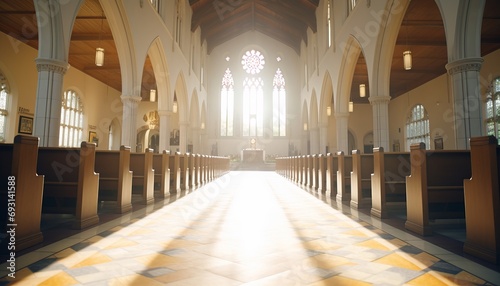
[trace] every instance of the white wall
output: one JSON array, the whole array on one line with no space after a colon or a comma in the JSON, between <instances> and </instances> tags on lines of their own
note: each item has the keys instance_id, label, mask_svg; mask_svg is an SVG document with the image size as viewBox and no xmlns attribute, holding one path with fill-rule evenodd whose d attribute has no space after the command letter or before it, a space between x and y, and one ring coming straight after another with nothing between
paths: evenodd
<instances>
[{"instance_id":1,"label":"white wall","mask_svg":"<svg viewBox=\"0 0 500 286\"><path fill-rule=\"evenodd\" d=\"M300 72L299 57L293 49L269 37L258 32L247 32L215 48L207 58L207 66L206 71L208 78L206 86L208 96L207 109L207 135L209 142L209 146L217 142L219 155L239 154L241 149L249 147L250 137L243 137L241 129L242 125L241 117L242 111L242 85L246 74L242 68L241 59L245 51L253 49L258 50L263 54L266 63L262 72L258 74L264 81L264 99L265 103L264 132L264 138L256 138L258 147L265 149L267 155L273 154L281 156L288 155L288 143L295 141L299 142L301 134L300 89ZM272 81L278 66L285 77L287 96L287 136L283 138L272 136ZM226 68L230 68L233 75L235 86L235 100L234 137L220 137L220 95L221 81ZM283 60L279 62L275 59L279 56ZM226 57L231 57L229 62L224 61Z\"/></svg>"},{"instance_id":2,"label":"white wall","mask_svg":"<svg viewBox=\"0 0 500 286\"><path fill-rule=\"evenodd\" d=\"M7 138L6 142L12 142L15 135L18 134L18 123L20 114L17 109L20 107L26 109L28 113L34 113L35 111L38 76L36 68L35 60L38 55L37 50L12 38L6 34L0 33L0 45L3 48L0 54L0 68L8 80L13 100L10 105ZM112 120L116 118L121 122L121 118L122 106L120 98L120 93L116 90L78 70L70 67L64 77L63 87L63 91L70 89L75 90L81 98L84 111L84 120L83 141L88 140L89 131L94 131L98 133L99 143L98 149L108 149L108 129Z\"/></svg>"}]
</instances>

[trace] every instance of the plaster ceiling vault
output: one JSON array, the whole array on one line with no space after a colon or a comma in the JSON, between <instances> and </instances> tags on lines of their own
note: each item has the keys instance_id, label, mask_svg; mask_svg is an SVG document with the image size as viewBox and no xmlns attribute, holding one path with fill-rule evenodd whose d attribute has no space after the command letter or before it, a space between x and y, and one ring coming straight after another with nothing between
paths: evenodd
<instances>
[{"instance_id":1,"label":"plaster ceiling vault","mask_svg":"<svg viewBox=\"0 0 500 286\"><path fill-rule=\"evenodd\" d=\"M247 31L258 31L277 40L290 47L299 53L301 40L307 44L307 28L316 33L315 11L320 0L251 0L230 2L240 5L215 8L213 0L188 0L193 12L191 27L192 32L200 26L202 41L207 41L208 51ZM411 2L403 20L394 51L390 77L390 95L394 98L426 82L446 73L447 53L443 22L438 7L433 0L420 0ZM109 85L121 92L120 66L116 49L111 32L98 0L86 0L77 15L71 39L69 54L69 65ZM37 26L33 1L23 0L21 1L0 1L0 30L37 49L38 45ZM481 50L483 56L500 48L500 0L486 0L481 36L482 41ZM351 93L352 100L356 103L368 103L369 85L365 60L361 53L355 68ZM142 94L144 100L148 100L149 89L155 87L154 74L148 57L144 67ZM95 49L101 43L105 51L105 66L97 67L94 63ZM413 56L413 68L408 71L404 70L402 53L409 46ZM367 97L359 98L359 83L367 83Z\"/></svg>"}]
</instances>

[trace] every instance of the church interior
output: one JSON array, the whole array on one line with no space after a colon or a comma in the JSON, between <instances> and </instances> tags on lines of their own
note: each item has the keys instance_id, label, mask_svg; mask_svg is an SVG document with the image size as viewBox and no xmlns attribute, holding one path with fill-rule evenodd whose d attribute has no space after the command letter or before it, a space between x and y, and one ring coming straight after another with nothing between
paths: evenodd
<instances>
[{"instance_id":1,"label":"church interior","mask_svg":"<svg viewBox=\"0 0 500 286\"><path fill-rule=\"evenodd\" d=\"M0 198L0 285L469 285L500 285L500 84L500 0L126 0L25 0L0 2Z\"/></svg>"}]
</instances>

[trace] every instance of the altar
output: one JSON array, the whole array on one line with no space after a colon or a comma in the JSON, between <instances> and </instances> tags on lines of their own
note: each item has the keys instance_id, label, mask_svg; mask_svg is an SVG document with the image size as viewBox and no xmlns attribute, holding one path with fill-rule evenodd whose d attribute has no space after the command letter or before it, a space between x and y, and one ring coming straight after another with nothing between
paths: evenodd
<instances>
[{"instance_id":1,"label":"altar","mask_svg":"<svg viewBox=\"0 0 500 286\"><path fill-rule=\"evenodd\" d=\"M257 163L259 164L264 162L265 154L264 150L260 149L243 149L241 155L241 161L244 163L253 163L253 164Z\"/></svg>"}]
</instances>

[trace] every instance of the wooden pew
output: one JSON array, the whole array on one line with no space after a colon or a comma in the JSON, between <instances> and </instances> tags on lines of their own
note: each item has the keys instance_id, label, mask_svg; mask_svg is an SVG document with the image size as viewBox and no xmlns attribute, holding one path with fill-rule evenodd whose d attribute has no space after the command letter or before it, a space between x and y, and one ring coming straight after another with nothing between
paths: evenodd
<instances>
[{"instance_id":1,"label":"wooden pew","mask_svg":"<svg viewBox=\"0 0 500 286\"><path fill-rule=\"evenodd\" d=\"M336 197L337 193L337 180L338 162L338 158L337 156L330 153L328 153L326 157L327 158L326 181L326 191L330 193L330 197Z\"/></svg>"},{"instance_id":2,"label":"wooden pew","mask_svg":"<svg viewBox=\"0 0 500 286\"><path fill-rule=\"evenodd\" d=\"M170 155L169 165L170 173L170 193L175 193L181 190L180 183L180 179L181 175L180 170L180 153L178 152L174 152L176 153Z\"/></svg>"},{"instance_id":3,"label":"wooden pew","mask_svg":"<svg viewBox=\"0 0 500 286\"><path fill-rule=\"evenodd\" d=\"M405 223L405 228L421 235L429 235L433 232L428 219L436 219L445 218L450 219L461 218L465 217L464 202L463 179L471 177L470 156L470 152L465 150L461 151L442 150L438 151L426 151L424 143L410 145L410 149L411 171L411 175L406 178L407 221Z\"/></svg>"},{"instance_id":4,"label":"wooden pew","mask_svg":"<svg viewBox=\"0 0 500 286\"><path fill-rule=\"evenodd\" d=\"M201 183L202 185L206 183L206 167L205 165L206 155L201 155L200 158L200 177Z\"/></svg>"},{"instance_id":5,"label":"wooden pew","mask_svg":"<svg viewBox=\"0 0 500 286\"><path fill-rule=\"evenodd\" d=\"M197 175L196 158L196 154L191 154L188 159L188 166L190 173L189 180L189 184L191 188L196 188L197 184Z\"/></svg>"},{"instance_id":6,"label":"wooden pew","mask_svg":"<svg viewBox=\"0 0 500 286\"><path fill-rule=\"evenodd\" d=\"M196 154L194 164L196 169L195 176L195 184L197 187L201 186L202 182L201 176L202 176L201 156L201 154Z\"/></svg>"},{"instance_id":7,"label":"wooden pew","mask_svg":"<svg viewBox=\"0 0 500 286\"><path fill-rule=\"evenodd\" d=\"M95 143L81 142L81 148L68 148L40 147L38 152L37 173L45 175L42 212L47 213L74 214L76 219L73 225L74 228L81 229L98 224L99 218L97 214L99 175L94 172L95 160Z\"/></svg>"},{"instance_id":8,"label":"wooden pew","mask_svg":"<svg viewBox=\"0 0 500 286\"><path fill-rule=\"evenodd\" d=\"M317 190L319 186L319 178L318 174L319 170L319 165L318 156L317 154L313 154L310 158L311 168L310 166L311 178L310 187L313 189Z\"/></svg>"},{"instance_id":9,"label":"wooden pew","mask_svg":"<svg viewBox=\"0 0 500 286\"><path fill-rule=\"evenodd\" d=\"M312 155L306 155L306 172L307 174L306 187L312 187L313 183L313 160Z\"/></svg>"},{"instance_id":10,"label":"wooden pew","mask_svg":"<svg viewBox=\"0 0 500 286\"><path fill-rule=\"evenodd\" d=\"M373 154L363 154L358 150L352 150L352 160L351 183L351 197L350 206L354 209L371 207L371 175L373 172Z\"/></svg>"},{"instance_id":11,"label":"wooden pew","mask_svg":"<svg viewBox=\"0 0 500 286\"><path fill-rule=\"evenodd\" d=\"M390 210L399 207L406 207L406 177L410 175L411 168L410 161L410 156L409 152L385 153L382 147L373 148L374 164L374 169L371 175L372 201L371 215L380 218L388 218Z\"/></svg>"},{"instance_id":12,"label":"wooden pew","mask_svg":"<svg viewBox=\"0 0 500 286\"><path fill-rule=\"evenodd\" d=\"M149 148L146 148L144 153L131 153L130 160L130 170L133 172L132 189L133 194L141 194L141 204L150 204L154 202L154 180L153 157L153 150Z\"/></svg>"},{"instance_id":13,"label":"wooden pew","mask_svg":"<svg viewBox=\"0 0 500 286\"><path fill-rule=\"evenodd\" d=\"M327 174L327 158L323 154L319 154L318 157L318 191L322 192L326 192L327 188L326 182L327 180L326 176Z\"/></svg>"},{"instance_id":14,"label":"wooden pew","mask_svg":"<svg viewBox=\"0 0 500 286\"><path fill-rule=\"evenodd\" d=\"M337 153L338 166L337 171L337 191L336 200L339 202L345 202L350 201L350 192L351 184L350 175L352 168L352 156L345 156L342 150Z\"/></svg>"},{"instance_id":15,"label":"wooden pew","mask_svg":"<svg viewBox=\"0 0 500 286\"><path fill-rule=\"evenodd\" d=\"M181 168L180 175L180 186L181 190L186 190L190 189L189 176L190 178L189 169L189 157L190 157L189 153L185 153L187 154L181 154L180 157L180 170Z\"/></svg>"},{"instance_id":16,"label":"wooden pew","mask_svg":"<svg viewBox=\"0 0 500 286\"><path fill-rule=\"evenodd\" d=\"M292 159L292 167L293 165L292 174L292 181L295 183L297 183L299 179L299 161L298 156L293 156Z\"/></svg>"},{"instance_id":17,"label":"wooden pew","mask_svg":"<svg viewBox=\"0 0 500 286\"><path fill-rule=\"evenodd\" d=\"M164 151L160 154L153 154L153 167L155 176L154 177L155 190L158 190L158 197L163 198L167 197L170 191L170 171L169 166L170 152L166 150L162 150Z\"/></svg>"},{"instance_id":18,"label":"wooden pew","mask_svg":"<svg viewBox=\"0 0 500 286\"><path fill-rule=\"evenodd\" d=\"M307 185L308 171L308 160L306 155L302 155L301 158L302 173L301 176L301 185L305 186Z\"/></svg>"},{"instance_id":19,"label":"wooden pew","mask_svg":"<svg viewBox=\"0 0 500 286\"><path fill-rule=\"evenodd\" d=\"M3 161L0 165L0 196L1 208L0 222L2 222L2 227L6 227L7 232L10 228L8 224L18 224L15 226L16 244L16 251L24 249L42 242L43 236L40 228L43 192L44 176L37 174L38 144L39 139L36 137L21 135L15 136L13 144L0 144L0 157ZM15 207L15 214L14 221L8 220L9 207ZM10 205L13 201L16 205Z\"/></svg>"},{"instance_id":20,"label":"wooden pew","mask_svg":"<svg viewBox=\"0 0 500 286\"><path fill-rule=\"evenodd\" d=\"M300 185L302 184L302 169L303 167L302 156L297 156L296 159L297 168L296 171L297 175L296 182L299 186Z\"/></svg>"},{"instance_id":21,"label":"wooden pew","mask_svg":"<svg viewBox=\"0 0 500 286\"><path fill-rule=\"evenodd\" d=\"M132 194L132 171L130 171L130 147L126 146L121 146L119 151L106 151L102 150L96 151L95 166L96 173L99 173L99 191L98 198L99 202L113 202L112 206L117 213L124 213L132 210L131 198Z\"/></svg>"},{"instance_id":22,"label":"wooden pew","mask_svg":"<svg viewBox=\"0 0 500 286\"><path fill-rule=\"evenodd\" d=\"M472 178L464 180L465 205L466 217L466 240L463 248L465 252L481 258L493 263L500 263L500 190L499 186L500 170L500 148L495 137L490 136L488 137L479 137L470 139L471 155Z\"/></svg>"}]
</instances>

